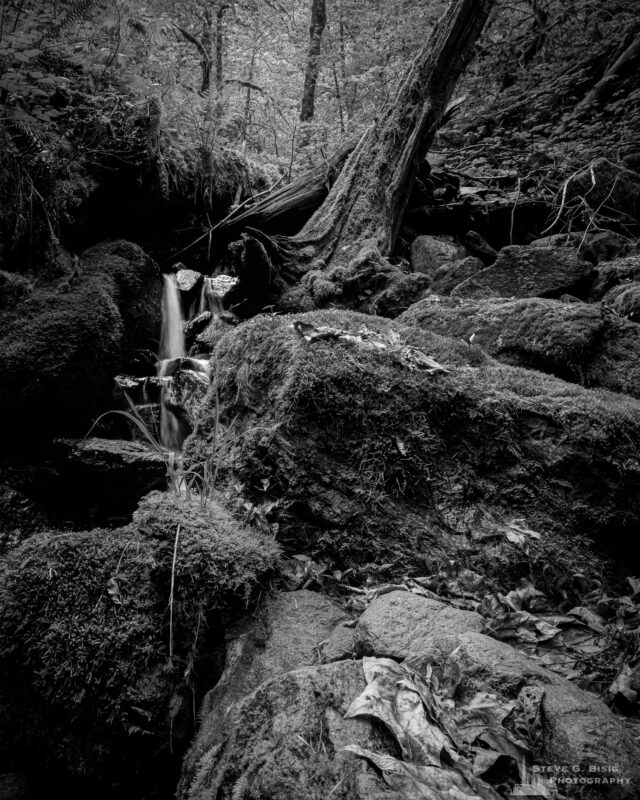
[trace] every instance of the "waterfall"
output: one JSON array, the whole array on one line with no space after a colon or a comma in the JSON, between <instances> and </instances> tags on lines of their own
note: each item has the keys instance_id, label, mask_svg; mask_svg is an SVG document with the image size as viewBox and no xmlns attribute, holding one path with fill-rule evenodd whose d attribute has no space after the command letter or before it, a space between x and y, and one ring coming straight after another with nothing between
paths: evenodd
<instances>
[{"instance_id":1,"label":"waterfall","mask_svg":"<svg viewBox=\"0 0 640 800\"><path fill-rule=\"evenodd\" d=\"M160 343L160 359L180 358L185 356L184 327L180 295L174 275L164 275L164 289L162 303L162 325Z\"/></svg>"},{"instance_id":2,"label":"waterfall","mask_svg":"<svg viewBox=\"0 0 640 800\"><path fill-rule=\"evenodd\" d=\"M217 290L215 279L205 275L203 282L199 305L198 308L198 313L206 311L210 311L213 317L219 317L223 310L220 293Z\"/></svg>"},{"instance_id":3,"label":"waterfall","mask_svg":"<svg viewBox=\"0 0 640 800\"><path fill-rule=\"evenodd\" d=\"M169 450L180 451L184 437L183 427L171 407L172 399L172 378L167 375L167 366L171 360L185 357L184 323L182 312L181 300L175 277L171 275L164 275L164 289L162 303L162 322L158 370L158 376L162 381L160 417L160 443Z\"/></svg>"}]
</instances>

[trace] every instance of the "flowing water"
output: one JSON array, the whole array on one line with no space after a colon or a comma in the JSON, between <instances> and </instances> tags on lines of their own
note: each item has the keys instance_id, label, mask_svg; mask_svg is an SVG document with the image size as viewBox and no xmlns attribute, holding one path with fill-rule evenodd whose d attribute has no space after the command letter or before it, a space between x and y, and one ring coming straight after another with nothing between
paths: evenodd
<instances>
[{"instance_id":1,"label":"flowing water","mask_svg":"<svg viewBox=\"0 0 640 800\"><path fill-rule=\"evenodd\" d=\"M167 375L167 368L173 359L185 357L184 321L182 313L181 300L175 277L171 275L164 275L164 288L162 304L162 322L158 371L158 376L162 381L160 417L160 442L164 448L174 451L180 451L184 438L184 427L171 408L173 397L172 378Z\"/></svg>"}]
</instances>

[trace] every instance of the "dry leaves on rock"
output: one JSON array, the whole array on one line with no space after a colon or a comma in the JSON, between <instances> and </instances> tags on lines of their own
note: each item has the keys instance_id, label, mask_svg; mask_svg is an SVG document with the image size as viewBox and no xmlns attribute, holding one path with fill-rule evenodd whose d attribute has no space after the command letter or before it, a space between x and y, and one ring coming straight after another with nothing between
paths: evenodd
<instances>
[{"instance_id":1,"label":"dry leaves on rock","mask_svg":"<svg viewBox=\"0 0 640 800\"><path fill-rule=\"evenodd\" d=\"M429 666L424 675L420 675L407 666L385 658L363 658L363 667L368 687L351 705L345 717L370 716L382 721L398 741L402 754L402 760L355 746L345 748L368 760L380 769L386 782L394 789L410 800L430 800L441 798L493 800L499 796L492 786L480 777L488 774L500 759L508 760L512 774L517 780L520 762L531 761L532 753L529 743L504 726L507 718L518 719L521 730L538 715L542 693L532 694L516 701L505 701L493 694L478 692L468 702L456 704L453 698L463 675L453 653L446 664L442 683L437 679Z\"/></svg>"},{"instance_id":2,"label":"dry leaves on rock","mask_svg":"<svg viewBox=\"0 0 640 800\"><path fill-rule=\"evenodd\" d=\"M448 369L420 350L405 343L397 331L391 331L387 334L382 334L371 330L363 326L355 333L346 330L325 326L316 326L296 319L291 325L292 329L300 336L310 343L322 340L332 340L344 342L371 351L385 352L399 364L412 371L419 370L428 374L443 373L449 373Z\"/></svg>"}]
</instances>

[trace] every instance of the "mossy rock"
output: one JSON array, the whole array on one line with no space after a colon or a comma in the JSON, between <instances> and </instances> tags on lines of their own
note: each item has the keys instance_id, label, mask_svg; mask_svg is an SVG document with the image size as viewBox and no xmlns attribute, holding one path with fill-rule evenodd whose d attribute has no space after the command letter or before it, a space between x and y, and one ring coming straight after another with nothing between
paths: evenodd
<instances>
[{"instance_id":1,"label":"mossy rock","mask_svg":"<svg viewBox=\"0 0 640 800\"><path fill-rule=\"evenodd\" d=\"M37 534L10 553L2 567L0 595L0 666L3 675L4 723L11 730L16 753L34 778L80 780L99 783L109 797L116 787L124 797L137 796L153 797L176 776L179 758L195 728L193 709L220 673L222 626L245 608L258 586L273 568L279 552L271 537L243 529L217 504L191 501L155 492L143 500L130 526L116 530Z\"/></svg>"},{"instance_id":2,"label":"mossy rock","mask_svg":"<svg viewBox=\"0 0 640 800\"><path fill-rule=\"evenodd\" d=\"M465 537L450 533L473 533L450 522L483 503L509 518L524 517L534 530L572 535L580 532L611 539L631 534L640 521L640 404L631 398L588 390L530 370L498 364L477 347L387 320L348 312L326 311L291 317L258 317L223 336L215 352L217 377L202 408L197 427L185 446L188 459L217 470L230 495L244 509L262 510L288 548L337 562L341 568L393 564L397 573L409 568L425 569L464 546ZM364 328L420 349L448 368L448 373L432 374L407 368L387 351L339 339L307 341L291 328L293 319L316 326L326 325L356 333Z\"/></svg>"},{"instance_id":3,"label":"mossy rock","mask_svg":"<svg viewBox=\"0 0 640 800\"><path fill-rule=\"evenodd\" d=\"M428 297L411 307L401 318L402 323L468 341L473 337L473 343L501 361L550 373L563 379L592 387L599 387L640 397L640 326L619 317L599 304L565 303L550 299L530 298L521 300L444 298Z\"/></svg>"},{"instance_id":4,"label":"mossy rock","mask_svg":"<svg viewBox=\"0 0 640 800\"><path fill-rule=\"evenodd\" d=\"M114 242L97 246L86 252L72 273L34 290L31 295L8 313L0 337L0 413L12 422L9 438L20 442L39 433L85 433L92 417L109 405L114 375L121 371L136 348L148 347L159 334L161 284L158 269L139 247L126 242Z\"/></svg>"}]
</instances>

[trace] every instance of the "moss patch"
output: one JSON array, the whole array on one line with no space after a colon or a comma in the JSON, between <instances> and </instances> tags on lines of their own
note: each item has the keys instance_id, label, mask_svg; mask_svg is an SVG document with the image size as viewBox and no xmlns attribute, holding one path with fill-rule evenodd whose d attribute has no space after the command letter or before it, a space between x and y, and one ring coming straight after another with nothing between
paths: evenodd
<instances>
[{"instance_id":1,"label":"moss patch","mask_svg":"<svg viewBox=\"0 0 640 800\"><path fill-rule=\"evenodd\" d=\"M205 507L156 492L143 500L131 526L114 531L98 530L86 533L39 533L11 552L4 564L0 594L0 662L7 696L3 716L15 732L17 754L29 764L29 774L63 774L74 779L99 780L105 788L120 787L133 794L143 783L148 798L171 777L178 765L176 760L194 729L193 709L220 667L210 660L219 647L221 626L247 603L259 583L272 570L279 551L271 538L243 530L215 503ZM180 529L174 579L172 630L169 609L174 543L178 524Z\"/></svg>"},{"instance_id":2,"label":"moss patch","mask_svg":"<svg viewBox=\"0 0 640 800\"><path fill-rule=\"evenodd\" d=\"M572 303L568 304L553 300L534 298L520 300L443 298L429 297L416 304L401 317L402 322L441 334L467 340L473 336L473 343L503 362L544 371L573 382L640 396L640 326L618 317L598 304Z\"/></svg>"},{"instance_id":3,"label":"moss patch","mask_svg":"<svg viewBox=\"0 0 640 800\"><path fill-rule=\"evenodd\" d=\"M424 568L458 547L445 524L481 502L504 516L524 516L536 530L613 536L614 531L630 531L638 523L640 406L632 399L591 392L539 373L498 364L478 349L427 331L360 314L332 311L289 317L259 317L222 337L217 348L217 381L212 385L195 431L186 444L189 458L217 466L232 503L264 509L285 545L346 566L391 563L398 569ZM385 352L342 341L306 341L290 328L292 319L356 331L364 327L388 336L394 333L450 368L447 374L412 373ZM220 409L220 427L215 431L216 403Z\"/></svg>"}]
</instances>

